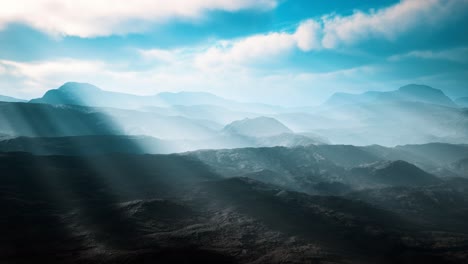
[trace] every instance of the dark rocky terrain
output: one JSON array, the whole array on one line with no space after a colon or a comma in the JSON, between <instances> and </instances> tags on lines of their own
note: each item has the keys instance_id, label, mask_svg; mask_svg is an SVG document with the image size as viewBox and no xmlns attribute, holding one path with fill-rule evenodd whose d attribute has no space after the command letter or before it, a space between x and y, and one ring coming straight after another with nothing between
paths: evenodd
<instances>
[{"instance_id":1,"label":"dark rocky terrain","mask_svg":"<svg viewBox=\"0 0 468 264\"><path fill-rule=\"evenodd\" d=\"M272 168L256 173L247 173L251 168L241 160L234 161L244 167L246 174L241 177L220 173L213 163L204 163L192 155L147 155L111 154L92 156L36 156L25 153L0 154L0 168L2 172L0 195L1 217L0 262L5 263L29 263L38 261L50 263L178 263L461 263L468 255L468 231L466 223L468 219L468 182L463 179L439 180L430 185L375 188L357 190L353 185L342 183L324 184L320 176L323 170L329 170L329 174L347 171L341 167L322 158L314 163L299 160L295 163L294 149L280 148L231 150L243 155L256 150L265 152L264 157L255 154L256 165ZM286 174L290 178L310 176L311 182L303 192L297 192L286 186L300 186L283 183ZM273 167L275 158L284 162ZM200 151L196 157L208 154ZM277 185L268 176L278 180Z\"/></svg>"}]
</instances>

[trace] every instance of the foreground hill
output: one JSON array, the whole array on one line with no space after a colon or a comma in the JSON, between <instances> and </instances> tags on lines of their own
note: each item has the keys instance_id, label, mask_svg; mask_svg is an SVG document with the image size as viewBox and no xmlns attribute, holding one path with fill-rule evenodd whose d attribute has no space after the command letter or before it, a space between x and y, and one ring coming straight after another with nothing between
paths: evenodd
<instances>
[{"instance_id":1,"label":"foreground hill","mask_svg":"<svg viewBox=\"0 0 468 264\"><path fill-rule=\"evenodd\" d=\"M222 136L199 141L189 140L166 140L145 136L101 135L96 135L57 137L13 137L9 135L0 135L0 152L14 152L23 151L41 155L82 155L119 153L142 154L146 153L153 154L179 153L195 149L228 147L229 149L192 151L181 155L190 155L212 165L221 172L233 176L239 176L244 174L259 173L263 170L272 171L287 178L294 173L298 175L307 176L309 183L313 179L312 175L316 175L316 180L324 178L329 181L338 180L342 181L344 176L343 171L349 171L355 167L357 172L366 168L367 172L372 172L371 166L384 165L386 161L394 161L401 160L414 165L434 175L441 177L467 177L465 162L468 157L468 145L461 145L437 143L418 145L407 145L391 148L375 145L363 147L348 145L326 145L304 136L293 134L283 134L278 136L258 138ZM330 173L339 168L336 173Z\"/></svg>"},{"instance_id":2,"label":"foreground hill","mask_svg":"<svg viewBox=\"0 0 468 264\"><path fill-rule=\"evenodd\" d=\"M276 186L245 178L224 179L220 176L212 173L209 167L190 157L177 155L108 155L88 157L46 156L40 157L22 153L0 154L0 168L2 172L0 179L0 204L2 211L0 218L0 261L7 263L28 263L32 262L63 263L127 263L301 263L315 261L326 263L459 263L467 253L468 237L457 228L448 233L436 227L421 226L403 219L399 215L351 198L316 196L285 190Z\"/></svg>"},{"instance_id":3,"label":"foreground hill","mask_svg":"<svg viewBox=\"0 0 468 264\"><path fill-rule=\"evenodd\" d=\"M386 161L378 162L354 168L350 172L353 176L353 181L357 181L379 185L388 186L417 186L432 185L442 182L436 176L432 175L409 163L404 161L399 160L397 161Z\"/></svg>"}]
</instances>

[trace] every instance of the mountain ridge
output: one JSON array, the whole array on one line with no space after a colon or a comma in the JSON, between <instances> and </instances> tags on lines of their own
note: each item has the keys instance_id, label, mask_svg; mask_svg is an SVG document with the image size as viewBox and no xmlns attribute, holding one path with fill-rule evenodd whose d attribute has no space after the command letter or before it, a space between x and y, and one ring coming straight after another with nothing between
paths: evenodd
<instances>
[{"instance_id":1,"label":"mountain ridge","mask_svg":"<svg viewBox=\"0 0 468 264\"><path fill-rule=\"evenodd\" d=\"M414 84L410 84L403 86L396 90L384 92L374 91L368 91L360 94L338 93L333 94L324 104L330 106L348 104L371 103L387 102L402 101L406 101L428 103L452 107L458 107L449 97L447 97L443 91L426 85Z\"/></svg>"},{"instance_id":2,"label":"mountain ridge","mask_svg":"<svg viewBox=\"0 0 468 264\"><path fill-rule=\"evenodd\" d=\"M17 98L8 96L0 95L0 101L3 102L27 102L27 100Z\"/></svg>"},{"instance_id":3,"label":"mountain ridge","mask_svg":"<svg viewBox=\"0 0 468 264\"><path fill-rule=\"evenodd\" d=\"M247 118L240 120L235 121L225 126L223 130L224 132L232 134L236 134L244 136L251 136L255 137L266 136L278 136L276 135L295 133L282 123L276 119L269 117L260 116L262 117L251 118Z\"/></svg>"}]
</instances>

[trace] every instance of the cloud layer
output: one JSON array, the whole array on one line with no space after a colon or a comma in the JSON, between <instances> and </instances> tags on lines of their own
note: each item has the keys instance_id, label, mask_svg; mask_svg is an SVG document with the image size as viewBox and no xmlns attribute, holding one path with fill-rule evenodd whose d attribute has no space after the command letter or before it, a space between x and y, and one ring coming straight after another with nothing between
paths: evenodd
<instances>
[{"instance_id":1,"label":"cloud layer","mask_svg":"<svg viewBox=\"0 0 468 264\"><path fill-rule=\"evenodd\" d=\"M276 0L258 0L254 1L246 0L137 0L128 1L124 0L81 0L77 1L69 0L18 0L14 1L0 0L0 28L12 23L23 23L42 31L53 34L87 37L102 36L142 31L151 23L165 21L169 19L201 19L206 11L220 10L232 12L246 9L269 10L276 6Z\"/></svg>"},{"instance_id":2,"label":"cloud layer","mask_svg":"<svg viewBox=\"0 0 468 264\"><path fill-rule=\"evenodd\" d=\"M109 90L139 94L150 94L162 91L179 91L184 90L213 92L224 96L245 99L252 97L262 98L265 102L290 101L297 104L318 103L336 90L345 90L358 92L364 89L392 89L408 83L421 82L436 86L451 79L451 86L458 86L467 79L454 71L467 70L460 65L468 65L466 44L435 48L431 45L415 46L385 54L376 54L374 61L345 63L346 52L357 51L359 59L369 55L360 43L372 40L385 41L390 48L395 44L406 47L408 35L434 30L445 26L447 22L462 17L468 10L468 0L403 0L397 4L377 10L357 11L349 15L331 14L297 21L285 29L275 28L268 32L231 39L208 39L191 46L180 45L175 48L163 48L157 45L126 47L127 56L111 62L101 58L73 56L62 57L58 56L40 61L19 61L0 59L0 93L27 98L39 96L46 90L54 88L67 81L90 82ZM243 9L272 10L278 2L272 0L250 1L246 0L228 1L175 0L168 4L164 1L132 1L132 5L125 5L123 1L69 1L20 1L4 3L0 0L3 7L0 11L0 26L15 22L26 23L37 29L51 33L86 37L134 32L143 29L146 24L175 18L182 19L202 19L206 12L212 10L236 11ZM425 65L420 67L407 61L442 62L445 67ZM289 59L299 57L306 66L291 67ZM316 59L319 63L306 64Z\"/></svg>"},{"instance_id":3,"label":"cloud layer","mask_svg":"<svg viewBox=\"0 0 468 264\"><path fill-rule=\"evenodd\" d=\"M458 16L466 14L468 10L468 0L405 0L395 5L376 11L365 12L357 11L350 16L326 15L319 19L309 19L302 22L298 25L294 32L274 32L266 34L252 36L238 40L220 42L198 58L200 65L208 65L217 66L227 63L239 63L264 59L296 49L306 52L311 50L334 49L355 44L359 42L375 38L393 41L401 35L422 27L430 27L435 28L440 27L441 22L450 19L454 19Z\"/></svg>"}]
</instances>

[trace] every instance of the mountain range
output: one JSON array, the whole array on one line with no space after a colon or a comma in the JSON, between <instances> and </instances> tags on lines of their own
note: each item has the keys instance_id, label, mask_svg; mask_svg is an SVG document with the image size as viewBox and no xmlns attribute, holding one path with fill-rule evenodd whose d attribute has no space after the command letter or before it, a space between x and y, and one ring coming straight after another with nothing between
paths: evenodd
<instances>
[{"instance_id":1,"label":"mountain range","mask_svg":"<svg viewBox=\"0 0 468 264\"><path fill-rule=\"evenodd\" d=\"M20 99L12 97L0 95L0 102L27 102L27 100Z\"/></svg>"},{"instance_id":2,"label":"mountain range","mask_svg":"<svg viewBox=\"0 0 468 264\"><path fill-rule=\"evenodd\" d=\"M323 106L294 108L232 101L208 93L161 93L151 96L140 96L105 91L91 84L67 83L57 89L48 91L43 97L26 102L0 102L0 263L162 263L346 263L350 264L399 263L464 263L468 253L468 111L436 89L421 85L409 85L392 92L370 92L359 95L335 94Z\"/></svg>"},{"instance_id":3,"label":"mountain range","mask_svg":"<svg viewBox=\"0 0 468 264\"><path fill-rule=\"evenodd\" d=\"M104 91L90 84L69 82L56 89L46 92L44 96L24 104L1 104L5 110L1 114L4 121L0 128L0 133L15 136L67 136L113 134L118 135L143 135L155 137L161 140L172 140L185 141L186 150L193 150L197 148L225 148L255 146L291 146L321 143L364 145L375 144L390 146L405 144L421 144L433 142L460 143L468 143L468 111L459 107L441 91L424 85L408 85L392 92L369 92L357 95L340 93L333 95L323 106L312 108L288 108L261 104L237 102L206 93L162 93L151 96L140 96ZM59 128L52 128L51 121L63 120ZM53 134L43 133L43 129L54 130ZM67 130L67 122L73 128ZM33 120L43 120L34 124Z\"/></svg>"},{"instance_id":4,"label":"mountain range","mask_svg":"<svg viewBox=\"0 0 468 264\"><path fill-rule=\"evenodd\" d=\"M383 103L403 101L417 102L424 103L433 104L451 107L456 107L456 104L440 90L424 85L409 84L409 85L404 86L395 91L385 92L381 92L371 91L360 94L336 93L329 98L326 103L328 105L357 104L362 103Z\"/></svg>"},{"instance_id":5,"label":"mountain range","mask_svg":"<svg viewBox=\"0 0 468 264\"><path fill-rule=\"evenodd\" d=\"M464 108L468 107L468 97L462 97L457 99L456 98L455 103L458 105L462 107L466 107Z\"/></svg>"}]
</instances>

